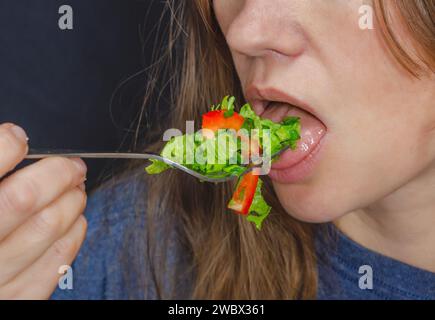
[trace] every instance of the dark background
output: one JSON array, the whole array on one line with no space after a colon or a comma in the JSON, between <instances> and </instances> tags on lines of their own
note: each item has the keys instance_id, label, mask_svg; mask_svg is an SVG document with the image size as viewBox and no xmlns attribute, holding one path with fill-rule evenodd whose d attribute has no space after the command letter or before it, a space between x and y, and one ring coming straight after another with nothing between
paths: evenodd
<instances>
[{"instance_id":1,"label":"dark background","mask_svg":"<svg viewBox=\"0 0 435 320\"><path fill-rule=\"evenodd\" d=\"M163 2L150 0L71 0L67 1L47 0L0 0L0 122L14 122L25 129L30 139L30 147L36 149L59 148L102 151L111 150L127 151L132 149L133 135L130 129L141 106L147 75L143 71L151 62L151 55L156 34L156 26L161 16ZM114 165L112 161L100 160L88 160L88 187L93 187ZM64 30L58 28L59 6L69 4L74 9L74 30Z\"/></svg>"}]
</instances>

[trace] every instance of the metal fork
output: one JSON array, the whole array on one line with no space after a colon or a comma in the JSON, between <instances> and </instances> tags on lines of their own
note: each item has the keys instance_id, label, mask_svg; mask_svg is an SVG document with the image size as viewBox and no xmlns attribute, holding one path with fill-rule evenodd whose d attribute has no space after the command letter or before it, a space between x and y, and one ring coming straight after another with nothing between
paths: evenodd
<instances>
[{"instance_id":1,"label":"metal fork","mask_svg":"<svg viewBox=\"0 0 435 320\"><path fill-rule=\"evenodd\" d=\"M40 159L50 157L84 158L99 159L135 159L148 160L152 159L159 160L171 166L199 179L199 180L214 183L218 183L230 181L238 176L233 175L222 177L212 177L211 175L207 176L201 174L167 158L161 156L152 152L136 153L110 152L92 152L64 149L42 150L36 150L30 149L28 155L24 158L29 159ZM245 171L241 174L243 175L262 165L263 164L251 165L253 164L248 164ZM288 146L273 155L272 159L288 149Z\"/></svg>"}]
</instances>

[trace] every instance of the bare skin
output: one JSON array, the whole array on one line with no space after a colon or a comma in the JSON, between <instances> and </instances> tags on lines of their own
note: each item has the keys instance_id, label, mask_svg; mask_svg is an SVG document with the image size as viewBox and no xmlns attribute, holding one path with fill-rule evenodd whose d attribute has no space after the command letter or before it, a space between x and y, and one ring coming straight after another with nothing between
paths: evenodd
<instances>
[{"instance_id":1,"label":"bare skin","mask_svg":"<svg viewBox=\"0 0 435 320\"><path fill-rule=\"evenodd\" d=\"M358 9L368 1L356 0L313 0L309 1L283 0L266 1L262 0L220 0L213 3L218 22L230 48L240 81L245 91L253 84L260 88L274 87L305 102L327 129L315 168L305 180L294 183L274 182L274 187L281 202L288 213L301 220L312 222L334 222L345 234L366 247L409 264L435 272L435 196L435 76L429 73L417 79L405 71L391 55L377 30L361 30L358 23L360 16ZM412 43L397 24L395 28L404 43ZM265 110L257 107L256 112L262 114Z\"/></svg>"},{"instance_id":2,"label":"bare skin","mask_svg":"<svg viewBox=\"0 0 435 320\"><path fill-rule=\"evenodd\" d=\"M0 178L4 178L0 181L0 299L48 299L56 287L60 276L59 268L64 265L70 265L75 257L84 239L86 231L86 220L82 214L86 204L86 194L84 186L86 167L83 161L79 159L52 158L39 161L19 170L5 178L6 174L22 161L28 150L26 134L22 129L12 124L8 123L0 125Z\"/></svg>"}]
</instances>

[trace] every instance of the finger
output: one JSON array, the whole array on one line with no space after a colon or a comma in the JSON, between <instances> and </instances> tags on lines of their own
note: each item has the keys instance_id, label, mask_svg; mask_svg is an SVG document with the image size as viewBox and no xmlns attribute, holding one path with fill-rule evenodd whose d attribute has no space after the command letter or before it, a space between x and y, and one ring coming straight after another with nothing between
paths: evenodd
<instances>
[{"instance_id":1,"label":"finger","mask_svg":"<svg viewBox=\"0 0 435 320\"><path fill-rule=\"evenodd\" d=\"M76 220L84 211L86 204L86 194L78 187L66 193L60 198L29 219L0 243L0 286L7 282L39 258L56 240L60 238L69 230Z\"/></svg>"},{"instance_id":2,"label":"finger","mask_svg":"<svg viewBox=\"0 0 435 320\"><path fill-rule=\"evenodd\" d=\"M56 288L61 275L59 272L61 266L70 266L75 258L84 240L86 232L87 224L84 217L80 216L65 236L57 241L32 265L7 284L0 289L0 299L48 299Z\"/></svg>"},{"instance_id":3,"label":"finger","mask_svg":"<svg viewBox=\"0 0 435 320\"><path fill-rule=\"evenodd\" d=\"M0 241L33 214L40 211L54 200L67 191L80 184L85 180L86 166L81 159L69 159L57 157L51 157L39 161L18 171L0 183Z\"/></svg>"},{"instance_id":4,"label":"finger","mask_svg":"<svg viewBox=\"0 0 435 320\"><path fill-rule=\"evenodd\" d=\"M28 149L28 145L27 143L28 139L26 134L21 128L10 123L0 125L0 178L10 171L14 169L17 164L22 161Z\"/></svg>"}]
</instances>

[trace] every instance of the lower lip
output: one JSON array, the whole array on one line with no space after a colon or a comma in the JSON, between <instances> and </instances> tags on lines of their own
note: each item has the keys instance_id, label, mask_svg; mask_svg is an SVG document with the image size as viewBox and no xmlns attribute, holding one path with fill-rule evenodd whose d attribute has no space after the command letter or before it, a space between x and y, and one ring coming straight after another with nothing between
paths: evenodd
<instances>
[{"instance_id":1,"label":"lower lip","mask_svg":"<svg viewBox=\"0 0 435 320\"><path fill-rule=\"evenodd\" d=\"M300 182L305 180L311 176L316 166L315 166L318 161L319 160L326 135L324 135L310 153L305 156L302 160L291 166L286 168L278 169L272 167L269 173L269 177L274 181L280 183L287 184ZM287 150L286 152L294 152L291 150Z\"/></svg>"}]
</instances>

